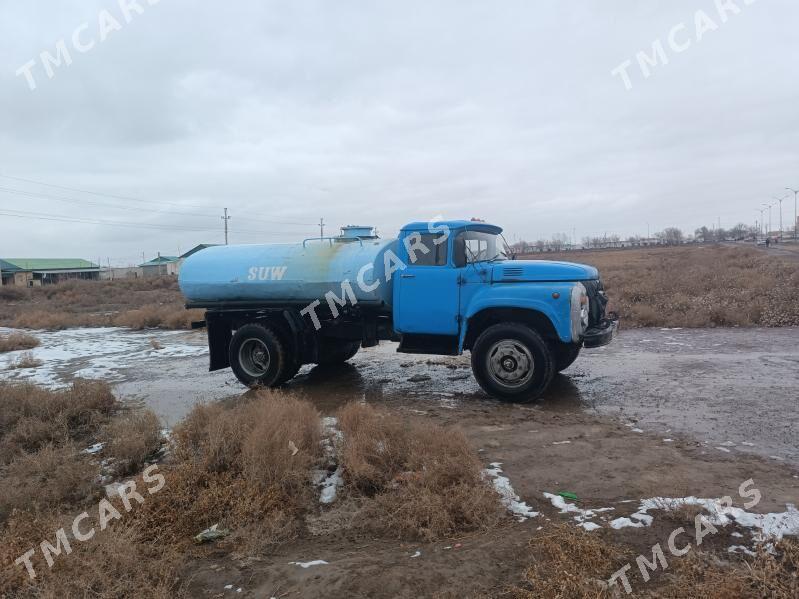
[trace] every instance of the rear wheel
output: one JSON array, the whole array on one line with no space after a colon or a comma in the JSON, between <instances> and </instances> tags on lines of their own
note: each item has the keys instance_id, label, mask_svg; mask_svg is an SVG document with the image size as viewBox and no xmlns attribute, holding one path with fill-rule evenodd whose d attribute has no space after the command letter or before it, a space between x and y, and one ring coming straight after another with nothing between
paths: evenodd
<instances>
[{"instance_id":1,"label":"rear wheel","mask_svg":"<svg viewBox=\"0 0 799 599\"><path fill-rule=\"evenodd\" d=\"M571 344L566 344L560 343L553 348L556 371L561 372L573 364L579 355L581 349L581 345Z\"/></svg>"},{"instance_id":2,"label":"rear wheel","mask_svg":"<svg viewBox=\"0 0 799 599\"><path fill-rule=\"evenodd\" d=\"M239 381L248 386L260 386L273 387L285 381L284 377L290 367L290 358L284 344L274 330L264 325L252 323L242 326L233 335L229 348L229 359L231 368Z\"/></svg>"},{"instance_id":3,"label":"rear wheel","mask_svg":"<svg viewBox=\"0 0 799 599\"><path fill-rule=\"evenodd\" d=\"M555 373L555 360L548 346L538 333L521 323L499 323L484 330L477 339L472 349L471 361L474 374L481 387L489 394L503 401L528 402L538 398L547 388Z\"/></svg>"},{"instance_id":4,"label":"rear wheel","mask_svg":"<svg viewBox=\"0 0 799 599\"><path fill-rule=\"evenodd\" d=\"M356 355L360 348L361 342L357 341L348 342L344 341L323 341L320 345L319 351L318 364L324 366L338 364L342 363L350 359Z\"/></svg>"}]
</instances>

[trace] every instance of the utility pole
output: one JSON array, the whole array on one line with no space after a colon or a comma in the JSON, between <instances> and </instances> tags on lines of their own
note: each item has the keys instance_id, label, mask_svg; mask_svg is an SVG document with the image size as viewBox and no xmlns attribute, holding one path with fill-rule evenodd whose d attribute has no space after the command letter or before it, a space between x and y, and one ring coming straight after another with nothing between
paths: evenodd
<instances>
[{"instance_id":1,"label":"utility pole","mask_svg":"<svg viewBox=\"0 0 799 599\"><path fill-rule=\"evenodd\" d=\"M320 218L319 226L320 228L320 239L323 239L324 237L324 219L322 218Z\"/></svg>"},{"instance_id":2,"label":"utility pole","mask_svg":"<svg viewBox=\"0 0 799 599\"><path fill-rule=\"evenodd\" d=\"M799 194L799 189L786 188L786 190L790 191L794 193L795 202L794 219L794 240L798 239L797 238L797 227L799 224L799 219L797 216L797 194Z\"/></svg>"},{"instance_id":3,"label":"utility pole","mask_svg":"<svg viewBox=\"0 0 799 599\"><path fill-rule=\"evenodd\" d=\"M771 209L773 205L774 204L770 204L762 203L763 206L768 208L769 213L768 224L766 234L767 237L770 234L771 230L772 221L771 220Z\"/></svg>"},{"instance_id":4,"label":"utility pole","mask_svg":"<svg viewBox=\"0 0 799 599\"><path fill-rule=\"evenodd\" d=\"M224 227L225 245L228 245L228 222L231 218L228 214L228 208L224 208L224 214L221 218L224 222Z\"/></svg>"}]
</instances>

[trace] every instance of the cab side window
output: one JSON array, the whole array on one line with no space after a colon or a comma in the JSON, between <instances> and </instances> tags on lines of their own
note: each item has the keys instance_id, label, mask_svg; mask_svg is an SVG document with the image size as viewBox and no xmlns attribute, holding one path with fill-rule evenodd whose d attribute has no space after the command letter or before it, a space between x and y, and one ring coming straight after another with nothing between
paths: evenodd
<instances>
[{"instance_id":1,"label":"cab side window","mask_svg":"<svg viewBox=\"0 0 799 599\"><path fill-rule=\"evenodd\" d=\"M448 257L447 240L446 236L441 234L421 233L418 241L411 246L415 260L411 262L415 266L442 266L447 264ZM427 248L426 252L421 248Z\"/></svg>"}]
</instances>

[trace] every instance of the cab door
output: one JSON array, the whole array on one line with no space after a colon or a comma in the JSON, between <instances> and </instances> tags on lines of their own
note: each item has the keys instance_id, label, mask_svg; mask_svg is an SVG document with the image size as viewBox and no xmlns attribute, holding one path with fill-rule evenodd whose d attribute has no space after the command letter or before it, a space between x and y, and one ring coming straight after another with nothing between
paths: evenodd
<instances>
[{"instance_id":1,"label":"cab door","mask_svg":"<svg viewBox=\"0 0 799 599\"><path fill-rule=\"evenodd\" d=\"M393 275L400 278L395 284L398 288L394 328L399 332L406 334L418 334L456 336L459 332L459 272L450 263L449 257L451 240L445 235L422 232L409 232L403 240L403 260L407 266L404 270L398 271ZM426 254L422 248L428 248Z\"/></svg>"}]
</instances>

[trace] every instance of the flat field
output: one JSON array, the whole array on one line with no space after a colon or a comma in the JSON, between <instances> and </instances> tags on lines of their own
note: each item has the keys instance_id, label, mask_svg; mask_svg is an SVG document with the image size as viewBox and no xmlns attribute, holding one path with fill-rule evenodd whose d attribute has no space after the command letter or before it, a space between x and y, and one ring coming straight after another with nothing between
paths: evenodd
<instances>
[{"instance_id":1,"label":"flat field","mask_svg":"<svg viewBox=\"0 0 799 599\"><path fill-rule=\"evenodd\" d=\"M784 253L768 252L748 246L691 246L655 248L584 251L536 254L519 257L526 259L560 260L584 263L597 267L611 299L610 309L617 310L625 327L684 327L755 326L774 327L799 325L799 303L796 299L796 291L799 287L799 263Z\"/></svg>"}]
</instances>

